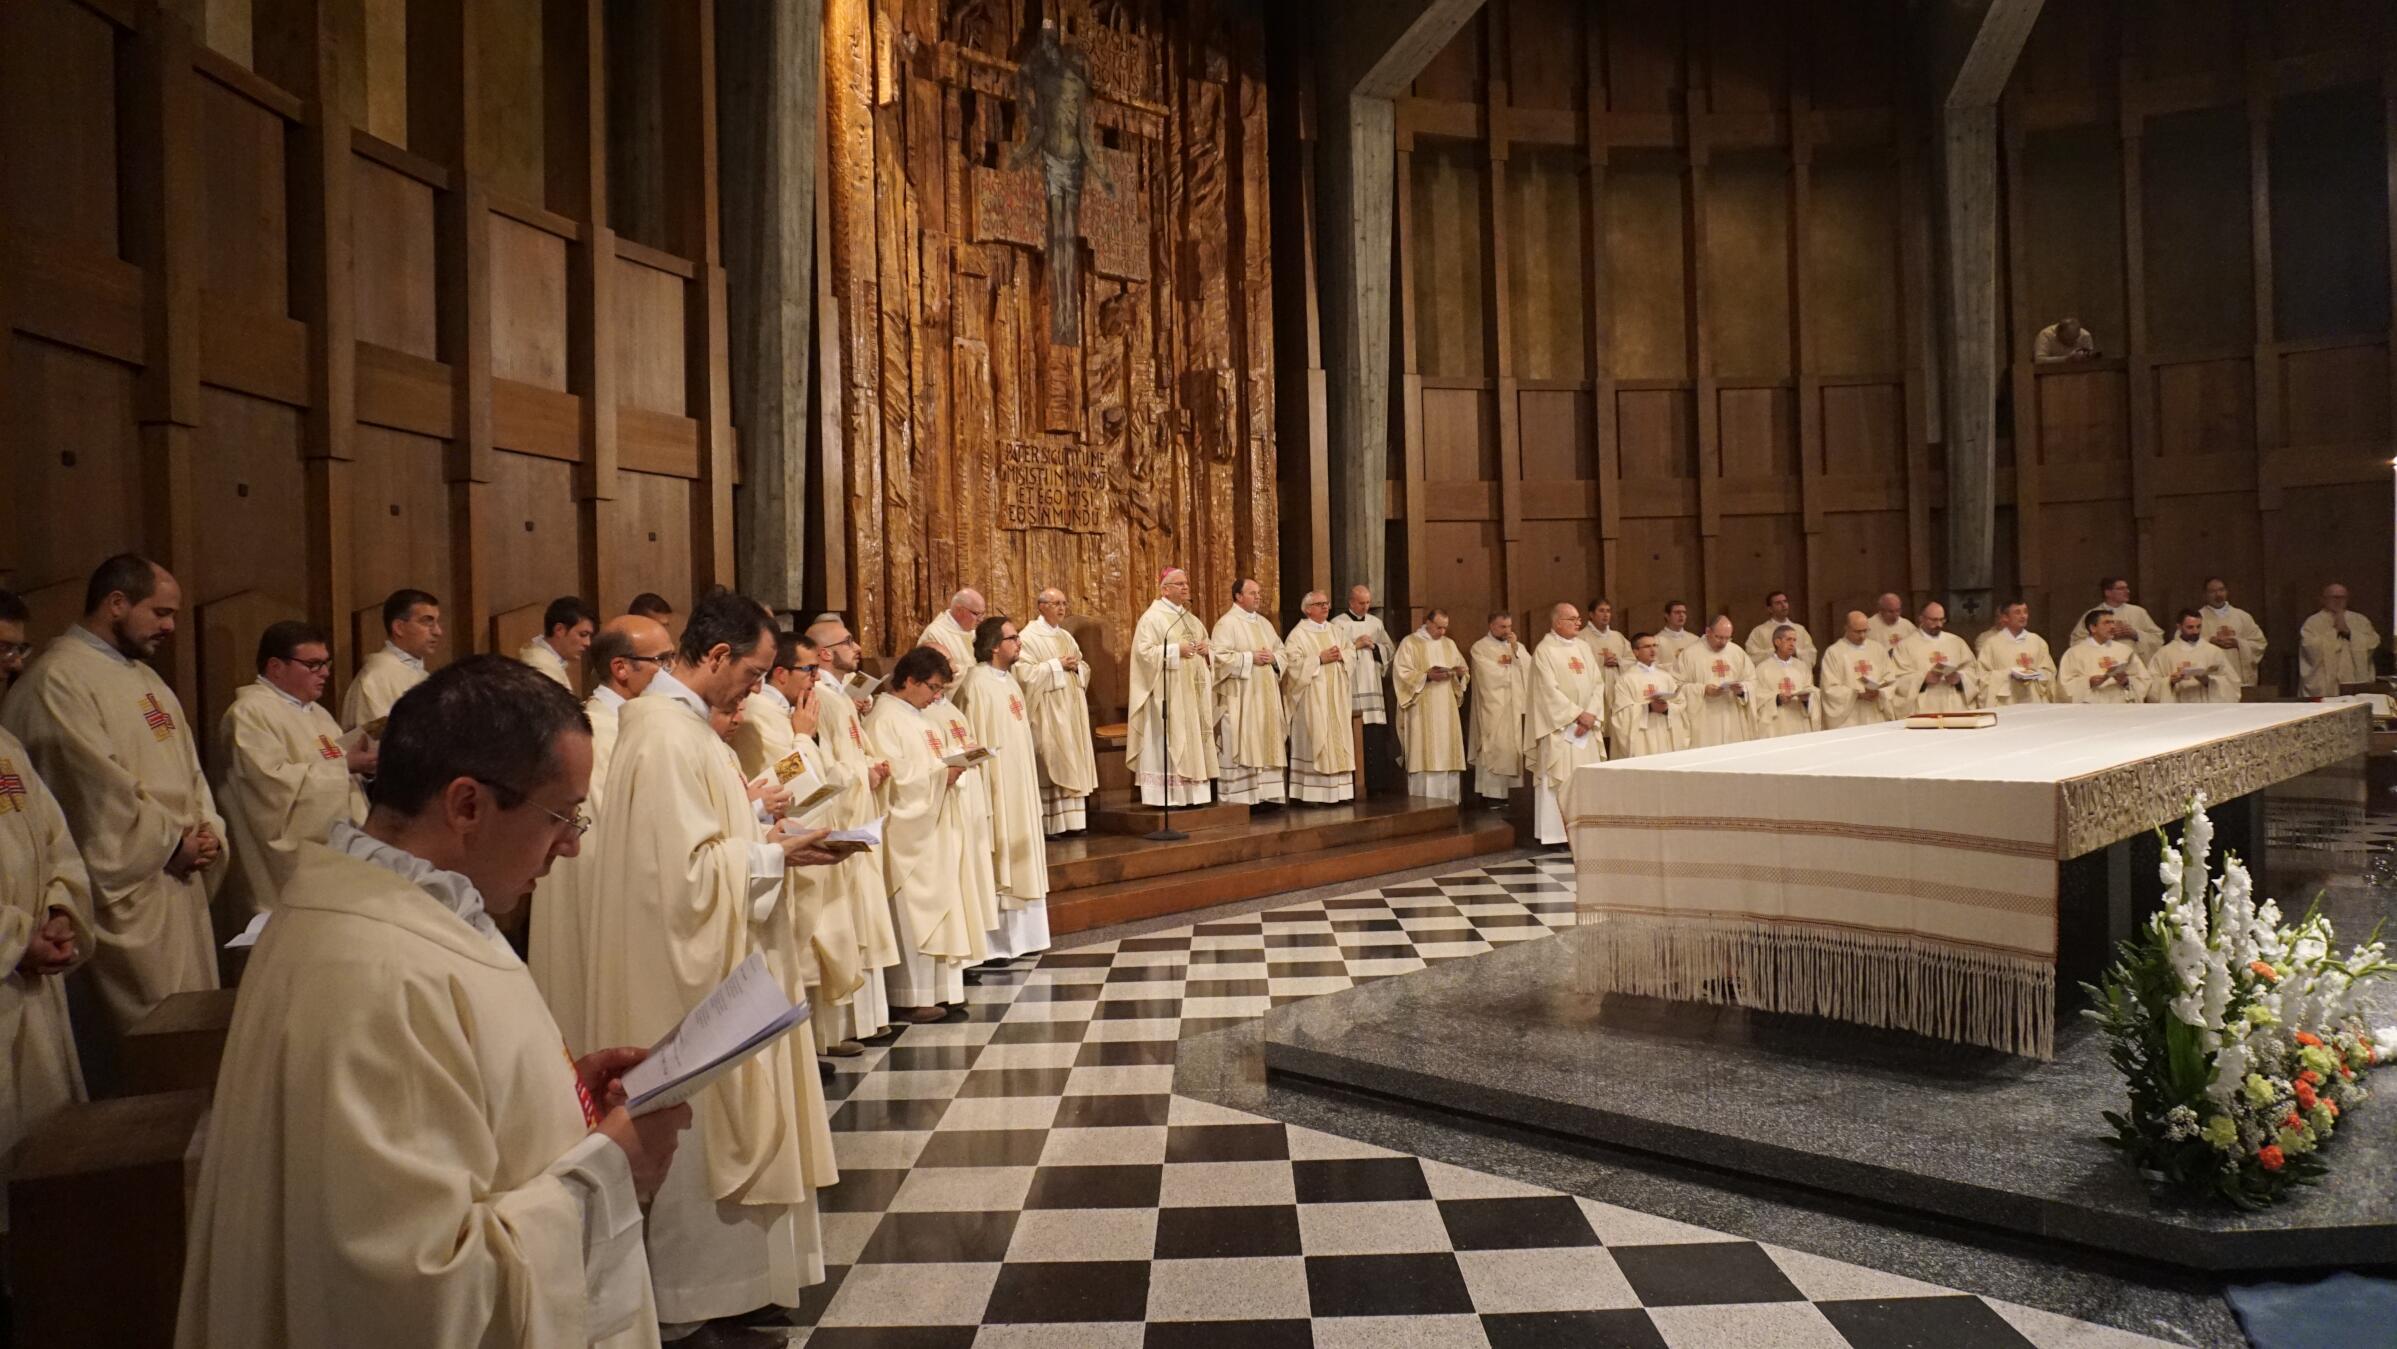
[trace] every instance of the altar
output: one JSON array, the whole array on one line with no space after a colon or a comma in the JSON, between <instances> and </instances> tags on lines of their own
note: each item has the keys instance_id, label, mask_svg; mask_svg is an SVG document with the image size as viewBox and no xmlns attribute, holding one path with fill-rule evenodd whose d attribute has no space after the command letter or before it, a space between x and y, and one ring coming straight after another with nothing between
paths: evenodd
<instances>
[{"instance_id":1,"label":"altar","mask_svg":"<svg viewBox=\"0 0 2397 1349\"><path fill-rule=\"evenodd\" d=\"M1578 963L1583 989L1816 1015L2047 1059L2053 1052L2060 961L2073 978L2098 968L2138 916L2139 866L2154 856L2135 842L2184 815L2190 793L2202 790L2230 821L2255 819L2252 799L2266 787L2365 752L2370 718L2361 704L2045 706L2006 709L1984 730L1912 730L1892 723L1592 765L1573 779L1566 804L1582 923L1596 925Z\"/></svg>"}]
</instances>

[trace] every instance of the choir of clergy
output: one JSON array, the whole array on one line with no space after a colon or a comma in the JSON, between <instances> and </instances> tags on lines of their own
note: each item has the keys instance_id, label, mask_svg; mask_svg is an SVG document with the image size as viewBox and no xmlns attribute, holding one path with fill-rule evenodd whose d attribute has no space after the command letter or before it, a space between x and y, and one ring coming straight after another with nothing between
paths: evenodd
<instances>
[{"instance_id":1,"label":"choir of clergy","mask_svg":"<svg viewBox=\"0 0 2397 1349\"><path fill-rule=\"evenodd\" d=\"M1470 685L1471 670L1448 633L1449 620L1445 610L1430 609L1422 625L1399 644L1393 667L1393 689L1398 707L1397 730L1407 775L1408 796L1460 802L1465 759L1461 717L1463 698Z\"/></svg>"},{"instance_id":2,"label":"choir of clergy","mask_svg":"<svg viewBox=\"0 0 2397 1349\"><path fill-rule=\"evenodd\" d=\"M2069 648L2059 665L2058 680L2064 702L2106 704L2148 702L2152 679L2147 663L2132 642L2123 638L2123 628L2113 611L2102 606L2090 609L2083 618L2084 639Z\"/></svg>"},{"instance_id":3,"label":"choir of clergy","mask_svg":"<svg viewBox=\"0 0 2397 1349\"><path fill-rule=\"evenodd\" d=\"M818 810L817 823L841 830L860 829L881 819L878 794L892 772L889 763L873 752L865 735L864 720L872 701L856 694L848 682L859 674L861 647L855 636L837 616L817 618L805 632L818 661L817 742L830 766L824 777L836 787L836 797ZM887 1043L898 1035L889 1004L885 972L901 959L882 856L873 850L849 852L831 869L835 883L844 889L852 906L860 984L848 998L815 1010L828 1024L816 1033L823 1044Z\"/></svg>"},{"instance_id":4,"label":"choir of clergy","mask_svg":"<svg viewBox=\"0 0 2397 1349\"><path fill-rule=\"evenodd\" d=\"M1003 960L1040 953L1050 946L1046 844L1034 741L1022 691L1013 671L1021 661L1019 632L1006 616L991 615L978 624L974 636L976 663L964 679L967 724L973 741L993 754L974 770L986 795L997 919L988 932L990 957Z\"/></svg>"},{"instance_id":5,"label":"choir of clergy","mask_svg":"<svg viewBox=\"0 0 2397 1349\"><path fill-rule=\"evenodd\" d=\"M2162 644L2150 661L2151 698L2159 702L2196 703L2238 703L2241 699L2241 679L2232 655L2205 639L2203 620L2197 609L2182 610L2173 636Z\"/></svg>"},{"instance_id":6,"label":"choir of clergy","mask_svg":"<svg viewBox=\"0 0 2397 1349\"><path fill-rule=\"evenodd\" d=\"M381 613L386 639L384 647L367 657L354 675L343 698L340 721L345 731L374 730L402 695L427 676L427 663L438 649L444 634L439 600L426 591L404 587L391 593L383 603Z\"/></svg>"},{"instance_id":7,"label":"choir of clergy","mask_svg":"<svg viewBox=\"0 0 2397 1349\"><path fill-rule=\"evenodd\" d=\"M1234 587L1231 606L1217 621L1209 639L1215 668L1214 685L1219 776L1216 789L1222 800L1262 806L1287 800L1288 739L1283 694L1284 650L1272 622L1261 615L1262 587L1256 580L1243 578Z\"/></svg>"},{"instance_id":8,"label":"choir of clergy","mask_svg":"<svg viewBox=\"0 0 2397 1349\"><path fill-rule=\"evenodd\" d=\"M1758 714L1758 737L1765 738L1802 734L1822 728L1821 706L1813 674L1813 662L1804 657L1799 645L1800 632L1795 624L1782 624L1773 632L1770 652L1755 664L1754 690Z\"/></svg>"},{"instance_id":9,"label":"choir of clergy","mask_svg":"<svg viewBox=\"0 0 2397 1349\"><path fill-rule=\"evenodd\" d=\"M1876 602L1876 607L1866 623L1866 639L1884 650L1887 655L1895 656L1902 645L1918 631L1914 623L1903 615L1903 600L1898 594L1884 592Z\"/></svg>"},{"instance_id":10,"label":"choir of clergy","mask_svg":"<svg viewBox=\"0 0 2397 1349\"><path fill-rule=\"evenodd\" d=\"M1616 672L1608 700L1607 718L1616 757L1625 758L1667 753L1691 747L1693 742L1692 715L1693 686L1686 686L1662 658L1660 646L1654 634L1639 634L1633 640L1634 660ZM1704 638L1684 652L1704 649Z\"/></svg>"},{"instance_id":11,"label":"choir of clergy","mask_svg":"<svg viewBox=\"0 0 2397 1349\"><path fill-rule=\"evenodd\" d=\"M2126 577L2109 577L2101 583L2101 607L2115 618L2115 638L2133 647L2142 660L2149 659L2164 640L2164 633L2145 608L2129 600L2130 586ZM2093 640L2085 625L2074 639L2075 644Z\"/></svg>"},{"instance_id":12,"label":"choir of clergy","mask_svg":"<svg viewBox=\"0 0 2397 1349\"><path fill-rule=\"evenodd\" d=\"M1776 652L1775 635L1782 627L1789 627L1795 635L1795 658L1812 668L1818 656L1816 644L1807 629L1792 616L1792 605L1788 592L1776 589L1766 596L1767 617L1748 633L1744 646L1752 661L1759 663Z\"/></svg>"},{"instance_id":13,"label":"choir of clergy","mask_svg":"<svg viewBox=\"0 0 2397 1349\"><path fill-rule=\"evenodd\" d=\"M991 897L974 893L965 807L978 786L959 782L972 767L948 748L948 729L929 712L948 690L954 673L945 655L938 648L917 647L895 662L863 727L872 753L890 766L876 799L884 818L885 892L893 915L898 959L886 972L890 1014L895 1022L921 1024L963 1019L964 968L988 957L983 912ZM985 860L978 876L990 874Z\"/></svg>"},{"instance_id":14,"label":"choir of clergy","mask_svg":"<svg viewBox=\"0 0 2397 1349\"><path fill-rule=\"evenodd\" d=\"M1044 829L1050 838L1086 833L1088 802L1097 785L1095 755L1088 700L1091 669L1076 638L1064 628L1068 601L1064 591L1054 587L1041 590L1035 600L1037 616L1019 632L1020 654L1013 673L1023 690L1037 756Z\"/></svg>"},{"instance_id":15,"label":"choir of clergy","mask_svg":"<svg viewBox=\"0 0 2397 1349\"><path fill-rule=\"evenodd\" d=\"M577 596L564 596L554 600L545 608L542 633L530 639L519 648L516 658L573 692L577 689L573 671L580 667L597 628L598 617L588 604Z\"/></svg>"},{"instance_id":16,"label":"choir of clergy","mask_svg":"<svg viewBox=\"0 0 2397 1349\"><path fill-rule=\"evenodd\" d=\"M1532 741L1528 764L1534 781L1534 834L1543 845L1561 844L1566 840L1565 796L1575 772L1583 765L1605 761L1609 693L1606 668L1579 638L1579 614L1570 603L1559 603L1550 610L1551 628L1533 652L1525 731ZM1646 645L1653 658L1653 639Z\"/></svg>"},{"instance_id":17,"label":"choir of clergy","mask_svg":"<svg viewBox=\"0 0 2397 1349\"><path fill-rule=\"evenodd\" d=\"M320 701L331 670L330 642L322 631L303 621L285 620L270 624L259 637L255 666L259 678L239 690L219 722L211 753L216 767L215 799L226 824L229 853L224 879L215 897L220 941L238 932L258 913L269 911L303 843L323 843L335 821L364 822L366 800L357 776L374 772L374 750L360 750L355 758L344 746L341 728Z\"/></svg>"},{"instance_id":18,"label":"choir of clergy","mask_svg":"<svg viewBox=\"0 0 2397 1349\"><path fill-rule=\"evenodd\" d=\"M1502 803L1522 784L1527 755L1526 722L1528 704L1529 652L1515 639L1513 615L1501 612L1490 615L1484 635L1475 641L1470 652L1470 752L1466 757L1475 769L1474 792L1477 797Z\"/></svg>"},{"instance_id":19,"label":"choir of clergy","mask_svg":"<svg viewBox=\"0 0 2397 1349\"><path fill-rule=\"evenodd\" d=\"M2210 577L2204 584L2205 599L2199 611L2203 638L2231 655L2242 687L2257 685L2262 655L2269 645L2266 636L2251 614L2231 603L2227 584L2221 577Z\"/></svg>"},{"instance_id":20,"label":"choir of clergy","mask_svg":"<svg viewBox=\"0 0 2397 1349\"><path fill-rule=\"evenodd\" d=\"M2368 618L2349 609L2347 587L2334 583L2325 587L2321 595L2322 608L2306 619L2299 633L2299 673L2301 694L2312 698L2339 694L2344 686L2373 680L2373 657L2381 638Z\"/></svg>"},{"instance_id":21,"label":"choir of clergy","mask_svg":"<svg viewBox=\"0 0 2397 1349\"><path fill-rule=\"evenodd\" d=\"M1752 689L1753 665L1745 650L1732 642L1733 623L1727 615L1714 618L1700 641L1684 647L1670 672L1687 691L1684 711L1690 748L1745 742L1755 731L1755 709Z\"/></svg>"},{"instance_id":22,"label":"choir of clergy","mask_svg":"<svg viewBox=\"0 0 2397 1349\"><path fill-rule=\"evenodd\" d=\"M1219 769L1215 745L1211 646L1203 623L1189 608L1190 582L1182 568L1167 568L1160 577L1158 595L1137 622L1132 641L1125 762L1145 806L1207 804Z\"/></svg>"},{"instance_id":23,"label":"choir of clergy","mask_svg":"<svg viewBox=\"0 0 2397 1349\"><path fill-rule=\"evenodd\" d=\"M1328 620L1330 600L1322 591L1311 591L1302 598L1302 618L1282 641L1281 687L1289 736L1288 771L1290 799L1306 804L1333 804L1353 800L1356 764L1352 724L1354 689L1349 667L1370 657L1342 639L1339 627Z\"/></svg>"}]
</instances>

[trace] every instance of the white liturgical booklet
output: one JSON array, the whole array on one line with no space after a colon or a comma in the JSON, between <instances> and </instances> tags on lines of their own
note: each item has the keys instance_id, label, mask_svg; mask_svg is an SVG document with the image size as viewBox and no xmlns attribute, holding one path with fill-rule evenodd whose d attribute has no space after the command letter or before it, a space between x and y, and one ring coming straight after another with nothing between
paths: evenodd
<instances>
[{"instance_id":1,"label":"white liturgical booklet","mask_svg":"<svg viewBox=\"0 0 2397 1349\"><path fill-rule=\"evenodd\" d=\"M985 746L975 746L943 757L944 764L955 767L969 767L993 756L994 751Z\"/></svg>"},{"instance_id":2,"label":"white liturgical booklet","mask_svg":"<svg viewBox=\"0 0 2397 1349\"><path fill-rule=\"evenodd\" d=\"M649 1056L622 1076L629 1112L637 1117L680 1103L807 1020L812 1010L805 1000L793 1005L764 963L762 953L753 953L649 1050Z\"/></svg>"}]
</instances>

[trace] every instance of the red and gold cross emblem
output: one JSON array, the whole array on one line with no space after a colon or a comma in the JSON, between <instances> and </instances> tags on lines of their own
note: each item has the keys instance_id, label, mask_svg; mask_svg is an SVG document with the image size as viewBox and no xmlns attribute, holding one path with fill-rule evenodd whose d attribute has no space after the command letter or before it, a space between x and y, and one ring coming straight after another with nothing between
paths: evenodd
<instances>
[{"instance_id":1,"label":"red and gold cross emblem","mask_svg":"<svg viewBox=\"0 0 2397 1349\"><path fill-rule=\"evenodd\" d=\"M1583 672L1585 668L1581 659L1578 656L1569 658L1569 666L1572 671L1577 674Z\"/></svg>"}]
</instances>

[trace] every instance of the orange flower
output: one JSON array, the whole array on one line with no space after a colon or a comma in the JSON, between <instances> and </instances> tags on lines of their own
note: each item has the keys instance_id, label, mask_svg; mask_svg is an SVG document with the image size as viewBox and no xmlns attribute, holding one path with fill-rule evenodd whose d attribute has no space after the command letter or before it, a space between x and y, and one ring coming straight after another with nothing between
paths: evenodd
<instances>
[{"instance_id":1,"label":"orange flower","mask_svg":"<svg viewBox=\"0 0 2397 1349\"><path fill-rule=\"evenodd\" d=\"M2353 1081L2355 1075L2352 1069L2343 1063L2338 1066L2338 1070L2343 1080Z\"/></svg>"},{"instance_id":2,"label":"orange flower","mask_svg":"<svg viewBox=\"0 0 2397 1349\"><path fill-rule=\"evenodd\" d=\"M2302 1079L2294 1084L2294 1096L2301 1110L2311 1110L2318 1099L2314 1086Z\"/></svg>"},{"instance_id":3,"label":"orange flower","mask_svg":"<svg viewBox=\"0 0 2397 1349\"><path fill-rule=\"evenodd\" d=\"M2281 1149L2275 1145L2268 1145L2258 1150L2257 1159L2266 1170L2275 1172L2281 1169L2285 1163L2285 1157Z\"/></svg>"},{"instance_id":4,"label":"orange flower","mask_svg":"<svg viewBox=\"0 0 2397 1349\"><path fill-rule=\"evenodd\" d=\"M2264 960L2251 961L2250 971L2270 982L2277 982L2279 978L2276 970ZM2302 1042L2312 1038L2300 1031L2298 1039ZM2312 1040L2314 1044L2319 1044L2319 1040Z\"/></svg>"},{"instance_id":5,"label":"orange flower","mask_svg":"<svg viewBox=\"0 0 2397 1349\"><path fill-rule=\"evenodd\" d=\"M2302 1130L2305 1123L2301 1115L2293 1109L2281 1122L2283 1127L2293 1130Z\"/></svg>"},{"instance_id":6,"label":"orange flower","mask_svg":"<svg viewBox=\"0 0 2397 1349\"><path fill-rule=\"evenodd\" d=\"M2294 1038L2298 1044L2316 1047L2321 1047L2323 1043L2318 1037L2309 1032L2300 1031L2295 1034ZM2263 965L2259 960L2258 965Z\"/></svg>"},{"instance_id":7,"label":"orange flower","mask_svg":"<svg viewBox=\"0 0 2397 1349\"><path fill-rule=\"evenodd\" d=\"M2334 1120L2338 1118L2341 1112L2336 1102L2326 1099L2320 1102Z\"/></svg>"},{"instance_id":8,"label":"orange flower","mask_svg":"<svg viewBox=\"0 0 2397 1349\"><path fill-rule=\"evenodd\" d=\"M2311 1068L2306 1068L2298 1075L2298 1079L2301 1083L2318 1086L2324 1081L2320 1074Z\"/></svg>"}]
</instances>

